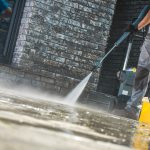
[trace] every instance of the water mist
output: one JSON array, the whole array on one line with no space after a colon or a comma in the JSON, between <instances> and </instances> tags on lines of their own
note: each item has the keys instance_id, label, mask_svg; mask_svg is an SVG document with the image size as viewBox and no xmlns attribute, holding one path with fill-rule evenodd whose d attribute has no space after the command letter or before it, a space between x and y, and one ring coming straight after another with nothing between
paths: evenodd
<instances>
[{"instance_id":1,"label":"water mist","mask_svg":"<svg viewBox=\"0 0 150 150\"><path fill-rule=\"evenodd\" d=\"M87 84L89 80L92 75L93 72L92 72L84 78L70 93L65 97L64 102L70 105L74 105L82 93Z\"/></svg>"}]
</instances>

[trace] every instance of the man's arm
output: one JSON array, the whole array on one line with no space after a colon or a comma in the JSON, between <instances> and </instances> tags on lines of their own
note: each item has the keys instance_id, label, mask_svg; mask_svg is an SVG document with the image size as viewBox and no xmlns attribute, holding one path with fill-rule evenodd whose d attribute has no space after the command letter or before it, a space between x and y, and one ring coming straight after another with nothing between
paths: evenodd
<instances>
[{"instance_id":1,"label":"man's arm","mask_svg":"<svg viewBox=\"0 0 150 150\"><path fill-rule=\"evenodd\" d=\"M138 25L138 30L140 30L147 25L150 24L150 9L147 14L144 18Z\"/></svg>"}]
</instances>

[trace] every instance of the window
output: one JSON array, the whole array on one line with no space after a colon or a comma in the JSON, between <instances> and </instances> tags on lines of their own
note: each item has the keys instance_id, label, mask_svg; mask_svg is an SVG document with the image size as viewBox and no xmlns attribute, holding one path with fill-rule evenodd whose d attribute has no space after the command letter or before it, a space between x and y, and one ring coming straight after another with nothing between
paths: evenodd
<instances>
[{"instance_id":1,"label":"window","mask_svg":"<svg viewBox=\"0 0 150 150\"><path fill-rule=\"evenodd\" d=\"M0 63L11 63L12 58L14 49L15 47L17 37L19 29L22 16L24 8L25 2L27 0L7 0L7 1L10 5L12 9L12 14L10 18L4 18L0 19Z\"/></svg>"}]
</instances>

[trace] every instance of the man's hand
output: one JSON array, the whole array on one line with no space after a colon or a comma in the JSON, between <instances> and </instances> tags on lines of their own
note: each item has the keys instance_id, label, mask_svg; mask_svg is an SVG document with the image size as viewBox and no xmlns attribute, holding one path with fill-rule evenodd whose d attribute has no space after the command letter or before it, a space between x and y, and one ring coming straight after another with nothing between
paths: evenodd
<instances>
[{"instance_id":1,"label":"man's hand","mask_svg":"<svg viewBox=\"0 0 150 150\"><path fill-rule=\"evenodd\" d=\"M138 29L140 30L146 26L150 24L150 9L144 18L138 25Z\"/></svg>"}]
</instances>

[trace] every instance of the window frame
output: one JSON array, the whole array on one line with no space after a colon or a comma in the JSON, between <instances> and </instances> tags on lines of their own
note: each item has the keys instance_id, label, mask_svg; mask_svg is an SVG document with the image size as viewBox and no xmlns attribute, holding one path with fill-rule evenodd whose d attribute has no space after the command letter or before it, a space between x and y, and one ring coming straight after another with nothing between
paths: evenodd
<instances>
[{"instance_id":1,"label":"window frame","mask_svg":"<svg viewBox=\"0 0 150 150\"><path fill-rule=\"evenodd\" d=\"M11 64L12 60L13 54L15 47L17 39L20 26L23 13L26 1L27 0L16 0L13 10L13 13L12 14L10 23L8 32L7 37L6 39L4 48L3 53L1 57L2 57L2 63L9 64Z\"/></svg>"}]
</instances>

